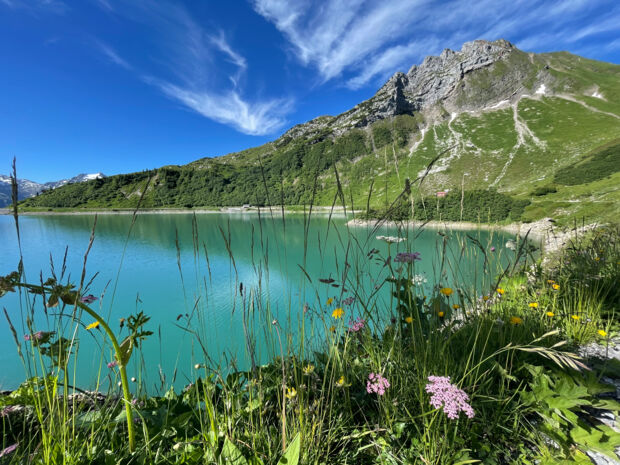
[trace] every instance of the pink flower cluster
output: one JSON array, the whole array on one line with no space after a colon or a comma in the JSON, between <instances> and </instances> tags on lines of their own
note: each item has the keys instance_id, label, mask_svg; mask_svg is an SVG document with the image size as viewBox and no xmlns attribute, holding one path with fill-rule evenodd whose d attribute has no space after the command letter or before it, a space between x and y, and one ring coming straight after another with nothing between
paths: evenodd
<instances>
[{"instance_id":1,"label":"pink flower cluster","mask_svg":"<svg viewBox=\"0 0 620 465\"><path fill-rule=\"evenodd\" d=\"M362 330L365 326L366 321L363 318L359 317L355 320L350 320L349 323L349 331L352 332L358 332Z\"/></svg>"},{"instance_id":2,"label":"pink flower cluster","mask_svg":"<svg viewBox=\"0 0 620 465\"><path fill-rule=\"evenodd\" d=\"M421 256L420 252L415 252L411 253L407 252L400 252L402 253L398 253L394 260L394 262L410 263L421 260Z\"/></svg>"},{"instance_id":3,"label":"pink flower cluster","mask_svg":"<svg viewBox=\"0 0 620 465\"><path fill-rule=\"evenodd\" d=\"M444 412L449 419L457 419L462 410L468 418L474 418L474 410L468 402L469 398L465 392L450 382L450 377L430 376L428 378L429 383L425 387L426 392L432 394L430 404L437 409L443 407Z\"/></svg>"},{"instance_id":4,"label":"pink flower cluster","mask_svg":"<svg viewBox=\"0 0 620 465\"><path fill-rule=\"evenodd\" d=\"M386 389L390 387L390 382L380 374L370 373L368 378L367 385L367 391L370 395L370 393L375 393L380 396L384 395Z\"/></svg>"},{"instance_id":5,"label":"pink flower cluster","mask_svg":"<svg viewBox=\"0 0 620 465\"><path fill-rule=\"evenodd\" d=\"M118 362L115 360L113 361L112 361L108 363L107 362L107 366L110 370L111 369L115 367L118 366Z\"/></svg>"},{"instance_id":6,"label":"pink flower cluster","mask_svg":"<svg viewBox=\"0 0 620 465\"><path fill-rule=\"evenodd\" d=\"M24 334L24 340L27 341L40 341L47 342L47 338L48 339L55 333L53 332L38 331L31 335L29 334Z\"/></svg>"},{"instance_id":7,"label":"pink flower cluster","mask_svg":"<svg viewBox=\"0 0 620 465\"><path fill-rule=\"evenodd\" d=\"M98 300L98 298L91 294L79 298L81 302L89 304L94 302L94 301Z\"/></svg>"}]
</instances>

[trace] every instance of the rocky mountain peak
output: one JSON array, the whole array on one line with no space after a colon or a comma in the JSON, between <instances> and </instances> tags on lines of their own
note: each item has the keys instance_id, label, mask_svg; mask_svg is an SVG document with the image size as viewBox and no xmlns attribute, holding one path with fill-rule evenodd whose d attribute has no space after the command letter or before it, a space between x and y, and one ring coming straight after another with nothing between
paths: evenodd
<instances>
[{"instance_id":1,"label":"rocky mountain peak","mask_svg":"<svg viewBox=\"0 0 620 465\"><path fill-rule=\"evenodd\" d=\"M505 100L509 100L518 92L525 92L524 82L528 80L540 83L549 82L550 78L540 74L527 54L519 50L506 40L500 39L495 41L477 40L465 43L459 51L444 49L439 56L428 56L418 65L413 65L407 73L397 72L385 83L373 97L342 114L332 118L322 117L305 124L297 126L284 135L291 136L310 136L324 130L330 130L336 135L342 134L352 128L367 126L375 121L403 114L414 114L418 112L429 112L438 115L448 112L475 111L488 105ZM506 64L500 66L499 62Z\"/></svg>"}]
</instances>

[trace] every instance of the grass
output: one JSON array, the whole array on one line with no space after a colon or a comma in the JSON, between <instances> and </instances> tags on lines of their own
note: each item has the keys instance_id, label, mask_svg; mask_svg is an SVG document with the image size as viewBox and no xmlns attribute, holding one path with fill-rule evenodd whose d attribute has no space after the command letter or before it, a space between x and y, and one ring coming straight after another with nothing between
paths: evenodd
<instances>
[{"instance_id":1,"label":"grass","mask_svg":"<svg viewBox=\"0 0 620 465\"><path fill-rule=\"evenodd\" d=\"M141 340L150 337L148 317L141 313L129 317L120 332L93 333L92 316L103 326L107 323L89 307L85 278L73 284L61 275L41 283L28 283L22 270L0 279L0 294L22 290L22 318L28 330L26 342L13 330L19 354L23 357L27 380L14 392L0 396L2 435L0 452L3 463L86 464L185 464L200 463L271 464L355 464L581 463L586 451L598 451L613 457L620 435L596 420L592 413L620 409L618 403L600 395L615 389L600 381L605 367L590 372L575 352L580 345L595 341L605 344L617 333L618 281L620 274L620 227L610 226L577 239L546 269L540 268L540 259L532 256L526 242L518 242L514 251L494 250L472 238L448 248L448 237L438 235L432 281L423 282L416 272L415 231L398 230L409 254L395 254L397 238L374 238L373 231L365 244L339 230L342 258L330 275L349 290L301 312L289 308L286 321L272 317L268 303L255 298L263 289L240 290L249 367L225 367L204 351L204 361L196 365L193 380L180 393L168 384L165 395L149 395L137 377L135 393L112 389L104 395L80 391L74 382L77 367L69 363L75 357L77 336L93 335L105 350L105 340L116 339L114 364L107 371L117 381L131 358L141 357ZM47 328L34 327L35 294L44 297L48 308L59 306ZM464 271L478 260L482 265L474 274L493 284L482 287L463 281ZM263 333L271 357L264 365L256 361L256 337ZM333 290L331 281L308 278L317 297ZM204 349L209 334L187 325L187 333ZM501 268L490 268L490 255L507 254ZM440 377L443 385L432 405L433 378ZM381 239L389 243L384 255L373 246ZM269 270L268 255L254 264ZM306 310L313 315L315 324L307 328ZM201 249L197 230L193 246L195 253ZM376 288L367 285L364 276L374 277ZM231 268L235 267L234 255L228 243ZM387 300L379 298L381 288L389 291ZM11 325L15 315L5 314Z\"/></svg>"}]
</instances>

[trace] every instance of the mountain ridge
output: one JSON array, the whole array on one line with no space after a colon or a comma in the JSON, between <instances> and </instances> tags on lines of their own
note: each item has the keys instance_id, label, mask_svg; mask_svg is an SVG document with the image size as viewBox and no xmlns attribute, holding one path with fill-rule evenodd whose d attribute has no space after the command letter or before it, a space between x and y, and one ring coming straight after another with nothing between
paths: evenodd
<instances>
[{"instance_id":1,"label":"mountain ridge","mask_svg":"<svg viewBox=\"0 0 620 465\"><path fill-rule=\"evenodd\" d=\"M406 178L415 179L433 162L423 185L416 187L414 194L423 199L441 191L494 189L520 202L529 202L519 219L526 221L553 215L568 219L584 213L586 205L595 206L595 218L606 218L605 207L617 208L618 193L611 188L620 179L614 166L616 140L620 141L620 66L591 60L564 52L536 54L522 51L504 39L492 42L480 40L465 43L459 52L446 49L438 56L429 56L406 72L396 72L371 98L336 116L322 116L292 127L271 143L218 157L200 159L183 166L170 165L152 171L111 177L97 187L72 187L71 199L60 189L28 204L33 207L132 206L147 177L153 179L144 198L144 206L205 206L282 203L289 205L314 203L329 205L346 190L346 202L361 205L386 205L403 190ZM568 189L556 181L556 172L587 160L594 173L603 173L594 153L611 150L613 155L603 157L610 174L592 180L585 185ZM533 195L537 188L546 195Z\"/></svg>"},{"instance_id":2,"label":"mountain ridge","mask_svg":"<svg viewBox=\"0 0 620 465\"><path fill-rule=\"evenodd\" d=\"M48 182L42 184L25 179L17 179L18 189L18 200L22 200L36 195L48 189L54 189L70 183L83 182L95 179L107 177L103 173L99 172L98 173L88 174L81 173L71 178ZM11 186L11 180L10 176L0 174L0 207L4 207L10 205L12 201Z\"/></svg>"}]
</instances>

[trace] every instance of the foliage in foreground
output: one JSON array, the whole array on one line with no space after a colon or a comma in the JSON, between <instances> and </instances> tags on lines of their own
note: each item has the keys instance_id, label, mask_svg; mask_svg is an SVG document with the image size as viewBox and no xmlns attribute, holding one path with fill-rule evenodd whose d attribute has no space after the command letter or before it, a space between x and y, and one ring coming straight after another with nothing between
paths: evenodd
<instances>
[{"instance_id":1,"label":"foliage in foreground","mask_svg":"<svg viewBox=\"0 0 620 465\"><path fill-rule=\"evenodd\" d=\"M322 301L323 343L313 355L304 350L303 341L266 365L230 373L200 364L195 381L178 393L172 388L162 397L139 396L126 403L116 394L75 393L66 376L70 343L57 327L42 333L32 328L25 344L16 341L27 357L46 361L47 375L29 379L18 390L0 397L2 416L2 460L12 463L128 464L133 463L336 464L465 463L588 463L584 452L594 450L612 457L620 441L620 435L595 419L601 409L619 411L619 405L607 395L615 389L602 383L598 373L588 370L574 352L577 346L596 340L605 344L616 330L617 293L608 289L620 276L619 228L597 230L591 237L568 248L551 274L514 265L515 274L504 273L480 296L445 284L445 271L440 281L428 284L415 271L421 255L404 251L390 258L369 249L368 253L384 272L384 286L390 287L391 305L380 315L361 298L363 289L354 290L356 297ZM136 451L128 451L125 409L135 409ZM0 279L0 293L13 291L15 275ZM274 334L280 335L280 324L272 322ZM119 365L112 363L109 369L118 374ZM390 243L399 239L384 237Z\"/></svg>"}]
</instances>

